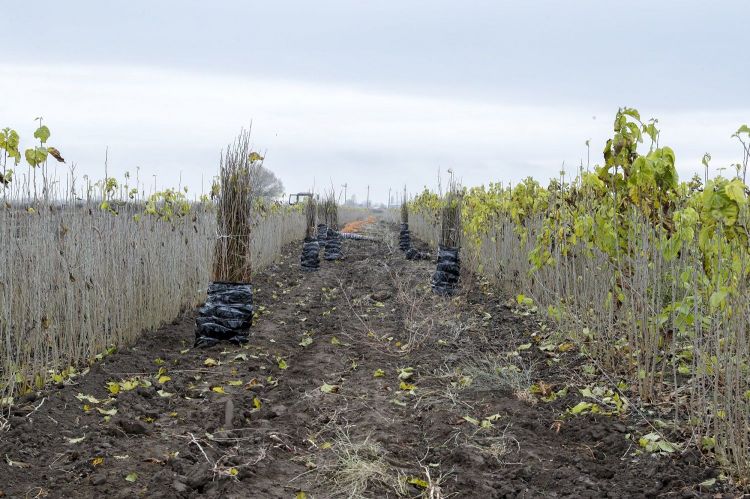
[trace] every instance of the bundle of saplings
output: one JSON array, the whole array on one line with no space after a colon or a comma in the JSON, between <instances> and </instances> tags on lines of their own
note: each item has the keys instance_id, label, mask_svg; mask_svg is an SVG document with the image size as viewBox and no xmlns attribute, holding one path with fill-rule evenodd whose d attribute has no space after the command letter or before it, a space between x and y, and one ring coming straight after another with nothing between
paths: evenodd
<instances>
[{"instance_id":1,"label":"bundle of saplings","mask_svg":"<svg viewBox=\"0 0 750 499\"><path fill-rule=\"evenodd\" d=\"M451 183L450 188L445 197L441 211L441 229L436 270L431 279L432 290L439 295L452 295L455 291L460 275L460 264L459 253L461 226L461 212L460 208L461 196L455 183Z\"/></svg>"},{"instance_id":2,"label":"bundle of saplings","mask_svg":"<svg viewBox=\"0 0 750 499\"><path fill-rule=\"evenodd\" d=\"M401 223L399 237L399 246L400 250L407 252L411 247L411 243L409 227L408 222L408 206L405 200L401 203Z\"/></svg>"},{"instance_id":3,"label":"bundle of saplings","mask_svg":"<svg viewBox=\"0 0 750 499\"><path fill-rule=\"evenodd\" d=\"M343 258L342 247L342 239L338 230L338 213L335 193L331 192L324 201L325 211L325 219L327 227L327 239L324 254L324 260L335 260Z\"/></svg>"},{"instance_id":4,"label":"bundle of saplings","mask_svg":"<svg viewBox=\"0 0 750 499\"><path fill-rule=\"evenodd\" d=\"M325 202L319 202L321 203L316 203L317 207L317 219L319 222L317 226L317 238L322 249L325 247L325 243L327 236L328 227L325 222L326 218L326 206Z\"/></svg>"},{"instance_id":5,"label":"bundle of saplings","mask_svg":"<svg viewBox=\"0 0 750 499\"><path fill-rule=\"evenodd\" d=\"M399 236L399 248L406 253L405 255L408 260L429 260L431 257L430 253L420 251L414 247L412 245L408 223L408 205L406 201L404 201L401 206L401 226Z\"/></svg>"},{"instance_id":6,"label":"bundle of saplings","mask_svg":"<svg viewBox=\"0 0 750 499\"><path fill-rule=\"evenodd\" d=\"M240 344L248 341L248 331L252 324L253 311L250 256L252 192L250 170L254 163L262 161L263 157L250 150L250 133L243 130L237 138L221 156L220 163L219 184L220 188L217 201L217 238L212 266L212 282L209 286L206 303L198 310L195 346L206 347L224 341Z\"/></svg>"},{"instance_id":7,"label":"bundle of saplings","mask_svg":"<svg viewBox=\"0 0 750 499\"><path fill-rule=\"evenodd\" d=\"M320 268L319 253L320 247L317 239L316 226L316 204L313 198L309 197L305 208L306 226L305 236L301 258L301 266L303 271L316 271Z\"/></svg>"}]
</instances>

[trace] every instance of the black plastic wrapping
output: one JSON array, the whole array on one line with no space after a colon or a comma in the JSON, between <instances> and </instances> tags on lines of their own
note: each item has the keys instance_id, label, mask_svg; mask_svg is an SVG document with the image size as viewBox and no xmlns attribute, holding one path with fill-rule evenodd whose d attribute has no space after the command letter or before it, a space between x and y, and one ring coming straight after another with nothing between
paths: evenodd
<instances>
[{"instance_id":1,"label":"black plastic wrapping","mask_svg":"<svg viewBox=\"0 0 750 499\"><path fill-rule=\"evenodd\" d=\"M317 229L317 239L319 243L320 247L324 247L326 243L328 231L328 228L326 224L318 224Z\"/></svg>"},{"instance_id":2,"label":"black plastic wrapping","mask_svg":"<svg viewBox=\"0 0 750 499\"><path fill-rule=\"evenodd\" d=\"M304 271L318 271L320 266L319 254L320 246L317 239L310 238L306 238L304 242L300 260L302 269Z\"/></svg>"},{"instance_id":3,"label":"black plastic wrapping","mask_svg":"<svg viewBox=\"0 0 750 499\"><path fill-rule=\"evenodd\" d=\"M427 260L431 259L431 254L428 252L423 252L411 246L405 253L406 259L409 260Z\"/></svg>"},{"instance_id":4,"label":"black plastic wrapping","mask_svg":"<svg viewBox=\"0 0 750 499\"><path fill-rule=\"evenodd\" d=\"M343 232L339 232L340 237L343 239L357 240L370 241L377 241L377 239L373 237L360 234L356 233Z\"/></svg>"},{"instance_id":5,"label":"black plastic wrapping","mask_svg":"<svg viewBox=\"0 0 750 499\"><path fill-rule=\"evenodd\" d=\"M221 341L226 341L237 344L246 343L252 322L254 308L252 302L253 295L252 286L246 283L214 282L209 285L207 302L198 311L195 347L202 347L212 346Z\"/></svg>"},{"instance_id":6,"label":"black plastic wrapping","mask_svg":"<svg viewBox=\"0 0 750 499\"><path fill-rule=\"evenodd\" d=\"M458 248L449 248L441 245L438 251L438 259L436 269L431 279L432 290L439 295L452 295L455 291L460 275L460 265L459 252Z\"/></svg>"},{"instance_id":7,"label":"black plastic wrapping","mask_svg":"<svg viewBox=\"0 0 750 499\"><path fill-rule=\"evenodd\" d=\"M411 246L410 231L407 223L402 223L400 228L399 239L399 249L403 251L408 251Z\"/></svg>"},{"instance_id":8,"label":"black plastic wrapping","mask_svg":"<svg viewBox=\"0 0 750 499\"><path fill-rule=\"evenodd\" d=\"M343 258L342 247L342 240L340 234L336 231L330 228L329 228L327 232L327 240L324 253L324 260L335 260Z\"/></svg>"}]
</instances>

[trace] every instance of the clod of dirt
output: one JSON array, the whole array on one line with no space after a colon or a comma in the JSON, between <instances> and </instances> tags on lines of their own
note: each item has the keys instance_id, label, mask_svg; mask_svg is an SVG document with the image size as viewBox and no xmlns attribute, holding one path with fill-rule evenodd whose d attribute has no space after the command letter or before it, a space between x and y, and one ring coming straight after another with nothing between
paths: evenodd
<instances>
[{"instance_id":1,"label":"clod of dirt","mask_svg":"<svg viewBox=\"0 0 750 499\"><path fill-rule=\"evenodd\" d=\"M287 407L283 405L277 405L272 407L269 415L273 417L283 416L283 415L287 413Z\"/></svg>"},{"instance_id":2,"label":"clod of dirt","mask_svg":"<svg viewBox=\"0 0 750 499\"><path fill-rule=\"evenodd\" d=\"M187 491L188 490L188 486L184 483L179 480L175 479L172 484L172 487L175 491L179 493L183 493Z\"/></svg>"},{"instance_id":3,"label":"clod of dirt","mask_svg":"<svg viewBox=\"0 0 750 499\"><path fill-rule=\"evenodd\" d=\"M190 469L186 482L187 486L193 489L199 489L203 487L212 480L211 466L207 463L198 463Z\"/></svg>"},{"instance_id":4,"label":"clod of dirt","mask_svg":"<svg viewBox=\"0 0 750 499\"><path fill-rule=\"evenodd\" d=\"M153 391L143 387L139 387L136 389L136 393L142 397L147 398L153 398Z\"/></svg>"},{"instance_id":5,"label":"clod of dirt","mask_svg":"<svg viewBox=\"0 0 750 499\"><path fill-rule=\"evenodd\" d=\"M142 435L148 433L148 428L144 424L136 420L122 419L117 421L118 426L126 433L134 435Z\"/></svg>"},{"instance_id":6,"label":"clod of dirt","mask_svg":"<svg viewBox=\"0 0 750 499\"><path fill-rule=\"evenodd\" d=\"M387 300L391 297L391 294L386 291L382 290L372 294L371 297L372 300L378 302L383 302Z\"/></svg>"},{"instance_id":7,"label":"clod of dirt","mask_svg":"<svg viewBox=\"0 0 750 499\"><path fill-rule=\"evenodd\" d=\"M90 481L92 485L97 486L103 485L106 481L107 479L106 475L102 473L103 474L97 474L93 475L90 477ZM1 495L0 495L1 498L3 496Z\"/></svg>"},{"instance_id":8,"label":"clod of dirt","mask_svg":"<svg viewBox=\"0 0 750 499\"><path fill-rule=\"evenodd\" d=\"M160 411L152 407L148 407L141 404L137 404L133 406L134 410L143 416L148 418L157 419L160 415Z\"/></svg>"},{"instance_id":9,"label":"clod of dirt","mask_svg":"<svg viewBox=\"0 0 750 499\"><path fill-rule=\"evenodd\" d=\"M21 397L20 400L21 403L29 403L34 402L36 401L38 396L36 392L29 392Z\"/></svg>"}]
</instances>

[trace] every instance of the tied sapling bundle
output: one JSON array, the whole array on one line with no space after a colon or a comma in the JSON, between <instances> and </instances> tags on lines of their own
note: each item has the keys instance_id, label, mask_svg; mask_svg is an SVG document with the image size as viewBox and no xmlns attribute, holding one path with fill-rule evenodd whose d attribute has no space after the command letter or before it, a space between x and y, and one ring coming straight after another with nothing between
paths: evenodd
<instances>
[{"instance_id":1,"label":"tied sapling bundle","mask_svg":"<svg viewBox=\"0 0 750 499\"><path fill-rule=\"evenodd\" d=\"M223 340L238 344L248 342L248 331L252 323L253 312L250 262L252 191L251 167L264 159L258 154L250 150L250 132L242 130L240 134L220 157L219 188L216 204L217 214L217 237L212 268L213 282L209 285L207 303L199 309L199 315L196 321L196 346L211 346Z\"/></svg>"},{"instance_id":2,"label":"tied sapling bundle","mask_svg":"<svg viewBox=\"0 0 750 499\"><path fill-rule=\"evenodd\" d=\"M431 284L434 292L441 295L453 295L460 276L460 262L459 255L461 228L461 207L462 197L458 185L452 180L445 196L441 210L441 226L437 265L436 270L431 279Z\"/></svg>"},{"instance_id":3,"label":"tied sapling bundle","mask_svg":"<svg viewBox=\"0 0 750 499\"><path fill-rule=\"evenodd\" d=\"M317 238L319 242L320 246L324 247L327 239L328 227L326 224L326 205L325 201L321 203L317 203L317 218L319 222L317 226Z\"/></svg>"},{"instance_id":4,"label":"tied sapling bundle","mask_svg":"<svg viewBox=\"0 0 750 499\"><path fill-rule=\"evenodd\" d=\"M305 208L305 217L306 221L305 236L301 258L301 266L303 271L317 271L320 265L319 258L319 252L320 248L319 243L316 237L316 217L317 211L315 199L311 195L307 200Z\"/></svg>"},{"instance_id":5,"label":"tied sapling bundle","mask_svg":"<svg viewBox=\"0 0 750 499\"><path fill-rule=\"evenodd\" d=\"M410 232L408 222L408 205L405 199L404 199L401 205L400 212L401 218L401 222L399 236L399 249L406 252L411 248L411 243Z\"/></svg>"},{"instance_id":6,"label":"tied sapling bundle","mask_svg":"<svg viewBox=\"0 0 750 499\"><path fill-rule=\"evenodd\" d=\"M431 259L431 254L428 252L424 252L419 250L412 245L411 234L408 223L409 218L409 208L408 203L404 200L401 206L401 222L402 220L399 236L399 248L405 252L405 256L407 260L427 260Z\"/></svg>"},{"instance_id":7,"label":"tied sapling bundle","mask_svg":"<svg viewBox=\"0 0 750 499\"><path fill-rule=\"evenodd\" d=\"M324 255L325 260L337 260L343 258L342 249L342 240L338 228L338 209L334 190L332 190L327 196L324 202L324 207L325 219L327 226L327 240Z\"/></svg>"},{"instance_id":8,"label":"tied sapling bundle","mask_svg":"<svg viewBox=\"0 0 750 499\"><path fill-rule=\"evenodd\" d=\"M400 210L400 214L401 222L399 236L399 249L405 252L405 255L408 260L427 260L431 258L430 253L420 251L412 245L411 238L411 233L409 227L409 204L408 204L405 190Z\"/></svg>"}]
</instances>

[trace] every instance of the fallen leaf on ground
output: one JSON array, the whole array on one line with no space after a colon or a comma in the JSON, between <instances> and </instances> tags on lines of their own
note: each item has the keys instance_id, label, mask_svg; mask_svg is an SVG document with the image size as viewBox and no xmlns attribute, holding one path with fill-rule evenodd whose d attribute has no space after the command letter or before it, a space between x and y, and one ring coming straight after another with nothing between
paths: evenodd
<instances>
[{"instance_id":1,"label":"fallen leaf on ground","mask_svg":"<svg viewBox=\"0 0 750 499\"><path fill-rule=\"evenodd\" d=\"M320 388L321 391L325 393L337 393L339 389L339 385L332 385L325 383Z\"/></svg>"},{"instance_id":2,"label":"fallen leaf on ground","mask_svg":"<svg viewBox=\"0 0 750 499\"><path fill-rule=\"evenodd\" d=\"M94 404L98 404L102 402L98 399L90 395L85 395L79 392L76 396L77 399L81 401L85 401Z\"/></svg>"}]
</instances>

